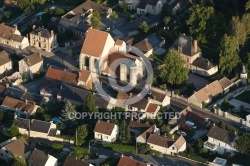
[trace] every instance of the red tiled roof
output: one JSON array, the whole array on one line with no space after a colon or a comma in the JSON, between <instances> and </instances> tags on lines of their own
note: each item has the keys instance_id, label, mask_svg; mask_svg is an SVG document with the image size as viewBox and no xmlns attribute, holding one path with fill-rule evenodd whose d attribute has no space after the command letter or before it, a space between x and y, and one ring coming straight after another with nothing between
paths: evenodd
<instances>
[{"instance_id":1,"label":"red tiled roof","mask_svg":"<svg viewBox=\"0 0 250 166\"><path fill-rule=\"evenodd\" d=\"M153 113L157 110L158 106L157 104L150 103L147 109L147 112Z\"/></svg>"},{"instance_id":2,"label":"red tiled roof","mask_svg":"<svg viewBox=\"0 0 250 166\"><path fill-rule=\"evenodd\" d=\"M131 157L122 156L119 161L118 165L116 166L147 166L147 164L141 162L136 160Z\"/></svg>"}]
</instances>

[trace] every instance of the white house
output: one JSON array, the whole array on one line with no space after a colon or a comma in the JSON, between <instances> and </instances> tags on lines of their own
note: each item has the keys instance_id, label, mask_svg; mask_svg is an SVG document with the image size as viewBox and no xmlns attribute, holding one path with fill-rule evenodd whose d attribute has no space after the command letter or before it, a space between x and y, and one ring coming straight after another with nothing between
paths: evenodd
<instances>
[{"instance_id":1,"label":"white house","mask_svg":"<svg viewBox=\"0 0 250 166\"><path fill-rule=\"evenodd\" d=\"M151 134L148 139L147 144L149 144L151 149L161 152L163 154L173 155L177 154L186 150L186 141L184 137L182 136L179 137L176 141L169 138L157 135Z\"/></svg>"},{"instance_id":2,"label":"white house","mask_svg":"<svg viewBox=\"0 0 250 166\"><path fill-rule=\"evenodd\" d=\"M98 121L96 124L94 131L94 135L95 139L100 140L106 142L114 142L118 139L119 129L117 125L112 123L107 122L99 120Z\"/></svg>"},{"instance_id":3,"label":"white house","mask_svg":"<svg viewBox=\"0 0 250 166\"><path fill-rule=\"evenodd\" d=\"M213 63L207 59L203 58L197 58L191 65L191 71L194 73L196 73L203 76L209 76L213 75L218 72L218 65L217 65Z\"/></svg>"},{"instance_id":4,"label":"white house","mask_svg":"<svg viewBox=\"0 0 250 166\"><path fill-rule=\"evenodd\" d=\"M58 165L58 161L57 158L56 158L49 154L48 155L43 152L43 151L36 149L34 149L31 154L27 162L28 164L28 166L56 166Z\"/></svg>"},{"instance_id":5,"label":"white house","mask_svg":"<svg viewBox=\"0 0 250 166\"><path fill-rule=\"evenodd\" d=\"M205 148L211 151L216 151L220 154L228 153L232 155L236 152L236 149L234 148L235 142L238 138L238 136L233 133L230 132L224 129L220 128L216 126L213 126L209 131L207 135L208 136L208 140L204 143L204 148Z\"/></svg>"},{"instance_id":6,"label":"white house","mask_svg":"<svg viewBox=\"0 0 250 166\"><path fill-rule=\"evenodd\" d=\"M6 161L10 158L13 158L15 156L20 157L24 157L22 158L27 159L31 151L31 147L29 145L23 137L21 137L11 142L4 146L0 149L0 159L2 159Z\"/></svg>"}]
</instances>

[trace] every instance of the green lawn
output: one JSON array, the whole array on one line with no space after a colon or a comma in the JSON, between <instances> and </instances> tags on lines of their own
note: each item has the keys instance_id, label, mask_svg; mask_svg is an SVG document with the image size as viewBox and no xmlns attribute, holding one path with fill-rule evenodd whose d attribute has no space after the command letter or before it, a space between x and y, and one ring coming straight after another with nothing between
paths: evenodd
<instances>
[{"instance_id":1,"label":"green lawn","mask_svg":"<svg viewBox=\"0 0 250 166\"><path fill-rule=\"evenodd\" d=\"M101 143L97 145L98 147L108 149L119 152L124 153L124 152L129 153L135 153L135 147L133 146L119 144L107 143Z\"/></svg>"},{"instance_id":2,"label":"green lawn","mask_svg":"<svg viewBox=\"0 0 250 166\"><path fill-rule=\"evenodd\" d=\"M181 153L179 153L180 156L194 160L202 163L207 163L207 159L203 158L203 157L196 154L193 154L191 155L185 152Z\"/></svg>"},{"instance_id":3,"label":"green lawn","mask_svg":"<svg viewBox=\"0 0 250 166\"><path fill-rule=\"evenodd\" d=\"M250 91L244 91L244 92L234 98L236 99L246 103L250 104Z\"/></svg>"}]
</instances>

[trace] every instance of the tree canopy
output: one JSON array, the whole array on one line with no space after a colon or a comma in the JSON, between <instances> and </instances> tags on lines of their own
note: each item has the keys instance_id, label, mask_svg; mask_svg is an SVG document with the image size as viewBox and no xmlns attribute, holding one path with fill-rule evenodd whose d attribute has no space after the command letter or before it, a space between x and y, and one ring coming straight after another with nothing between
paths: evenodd
<instances>
[{"instance_id":1,"label":"tree canopy","mask_svg":"<svg viewBox=\"0 0 250 166\"><path fill-rule=\"evenodd\" d=\"M24 158L16 156L14 157L12 163L13 161L12 166L27 166L27 164Z\"/></svg>"},{"instance_id":2,"label":"tree canopy","mask_svg":"<svg viewBox=\"0 0 250 166\"><path fill-rule=\"evenodd\" d=\"M90 20L91 20L91 26L94 28L98 28L100 23L101 18L100 13L97 12L93 12L93 13Z\"/></svg>"},{"instance_id":3,"label":"tree canopy","mask_svg":"<svg viewBox=\"0 0 250 166\"><path fill-rule=\"evenodd\" d=\"M221 73L225 72L230 73L232 72L233 68L237 66L239 62L239 58L238 54L239 46L238 46L236 38L232 36L229 36L225 34L222 39L220 45L221 45L220 47L219 62L219 66Z\"/></svg>"},{"instance_id":4,"label":"tree canopy","mask_svg":"<svg viewBox=\"0 0 250 166\"><path fill-rule=\"evenodd\" d=\"M33 5L29 0L19 0L17 6L23 11L27 13L28 12L32 10L34 10L35 7Z\"/></svg>"},{"instance_id":5,"label":"tree canopy","mask_svg":"<svg viewBox=\"0 0 250 166\"><path fill-rule=\"evenodd\" d=\"M124 143L129 142L131 141L131 137L129 128L125 120L122 120L120 124L120 131L119 129L120 133L120 141L122 142L126 142Z\"/></svg>"},{"instance_id":6,"label":"tree canopy","mask_svg":"<svg viewBox=\"0 0 250 166\"><path fill-rule=\"evenodd\" d=\"M239 137L236 141L236 145L235 145L237 150L241 153L249 155L250 153L250 134L245 134L241 136L239 136Z\"/></svg>"},{"instance_id":7,"label":"tree canopy","mask_svg":"<svg viewBox=\"0 0 250 166\"><path fill-rule=\"evenodd\" d=\"M88 92L84 101L83 106L83 111L90 112L97 112L98 110L96 107L95 101L92 93L90 92Z\"/></svg>"},{"instance_id":8,"label":"tree canopy","mask_svg":"<svg viewBox=\"0 0 250 166\"><path fill-rule=\"evenodd\" d=\"M173 49L170 49L168 52L164 61L164 65L161 68L160 78L165 82L170 84L173 85L179 85L183 83L187 80L188 72L189 72L188 68L185 67L185 62L181 56L180 53Z\"/></svg>"},{"instance_id":9,"label":"tree canopy","mask_svg":"<svg viewBox=\"0 0 250 166\"><path fill-rule=\"evenodd\" d=\"M81 125L77 127L77 140L78 138L77 142L79 146L80 145L84 142L85 139L88 135L88 125L84 124L85 125Z\"/></svg>"},{"instance_id":10,"label":"tree canopy","mask_svg":"<svg viewBox=\"0 0 250 166\"><path fill-rule=\"evenodd\" d=\"M149 31L149 27L147 23L148 22L143 21L145 22L142 22L139 26L139 28L142 32L147 33Z\"/></svg>"},{"instance_id":11,"label":"tree canopy","mask_svg":"<svg viewBox=\"0 0 250 166\"><path fill-rule=\"evenodd\" d=\"M68 100L65 104L61 114L61 117L60 118L63 123L67 126L71 126L74 122L76 118L76 106L73 104Z\"/></svg>"}]
</instances>

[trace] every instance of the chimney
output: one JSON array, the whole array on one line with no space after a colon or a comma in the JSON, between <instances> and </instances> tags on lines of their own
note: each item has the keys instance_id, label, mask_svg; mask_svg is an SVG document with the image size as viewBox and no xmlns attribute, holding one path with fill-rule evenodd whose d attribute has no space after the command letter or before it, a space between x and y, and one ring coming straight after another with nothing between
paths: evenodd
<instances>
[{"instance_id":1,"label":"chimney","mask_svg":"<svg viewBox=\"0 0 250 166\"><path fill-rule=\"evenodd\" d=\"M51 36L54 36L54 32L55 31L51 30Z\"/></svg>"},{"instance_id":2,"label":"chimney","mask_svg":"<svg viewBox=\"0 0 250 166\"><path fill-rule=\"evenodd\" d=\"M178 48L178 52L181 53L182 53L182 45L179 45Z\"/></svg>"},{"instance_id":3,"label":"chimney","mask_svg":"<svg viewBox=\"0 0 250 166\"><path fill-rule=\"evenodd\" d=\"M216 126L215 122L214 124L213 122L213 127Z\"/></svg>"},{"instance_id":4,"label":"chimney","mask_svg":"<svg viewBox=\"0 0 250 166\"><path fill-rule=\"evenodd\" d=\"M29 101L25 99L25 103L27 104L28 102Z\"/></svg>"},{"instance_id":5,"label":"chimney","mask_svg":"<svg viewBox=\"0 0 250 166\"><path fill-rule=\"evenodd\" d=\"M32 28L33 31L36 27L36 25L33 25Z\"/></svg>"},{"instance_id":6,"label":"chimney","mask_svg":"<svg viewBox=\"0 0 250 166\"><path fill-rule=\"evenodd\" d=\"M197 41L198 40L193 40L193 45L195 54L198 50Z\"/></svg>"}]
</instances>

